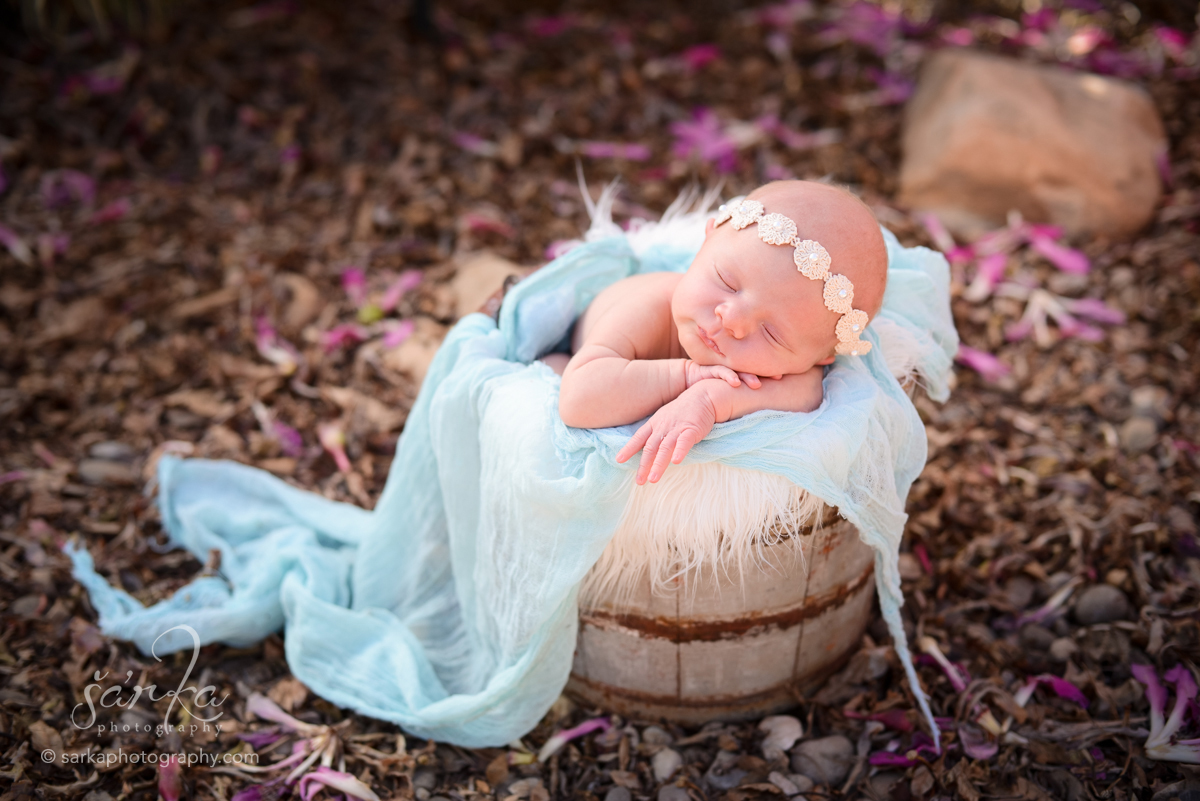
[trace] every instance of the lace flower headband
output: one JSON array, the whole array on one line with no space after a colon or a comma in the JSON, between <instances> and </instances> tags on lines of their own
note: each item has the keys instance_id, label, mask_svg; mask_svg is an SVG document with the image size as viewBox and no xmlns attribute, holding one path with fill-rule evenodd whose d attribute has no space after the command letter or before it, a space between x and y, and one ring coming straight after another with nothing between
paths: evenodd
<instances>
[{"instance_id":1,"label":"lace flower headband","mask_svg":"<svg viewBox=\"0 0 1200 801\"><path fill-rule=\"evenodd\" d=\"M861 356L871 351L871 342L858 339L868 323L868 315L863 311L852 308L854 292L852 282L844 275L830 273L831 258L825 248L816 241L799 239L797 225L793 220L779 213L764 214L764 207L760 202L742 198L735 198L727 204L720 206L713 225L718 226L731 219L735 231L757 223L759 238L767 244L793 246L795 262L800 273L810 279L824 281L823 297L826 308L841 315L835 329L837 338L836 353L842 355Z\"/></svg>"}]
</instances>

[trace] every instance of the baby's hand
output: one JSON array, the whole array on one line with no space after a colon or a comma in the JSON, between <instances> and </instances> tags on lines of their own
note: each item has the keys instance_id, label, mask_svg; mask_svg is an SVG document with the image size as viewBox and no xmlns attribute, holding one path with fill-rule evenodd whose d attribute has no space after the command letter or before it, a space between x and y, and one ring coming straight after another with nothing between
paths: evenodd
<instances>
[{"instance_id":1,"label":"baby's hand","mask_svg":"<svg viewBox=\"0 0 1200 801\"><path fill-rule=\"evenodd\" d=\"M761 385L759 377L753 374L736 372L730 368L719 365L701 365L689 359L685 363L686 388L690 388L696 383L705 379L714 378L726 381L731 387L738 387L744 381L751 389L758 389Z\"/></svg>"},{"instance_id":2,"label":"baby's hand","mask_svg":"<svg viewBox=\"0 0 1200 801\"><path fill-rule=\"evenodd\" d=\"M656 483L666 469L669 460L677 464L682 461L692 446L707 436L715 423L717 413L709 393L700 387L684 392L674 400L660 408L635 434L616 456L617 463L624 463L641 449L642 455L636 478L637 485L644 484L648 476L651 483Z\"/></svg>"}]
</instances>

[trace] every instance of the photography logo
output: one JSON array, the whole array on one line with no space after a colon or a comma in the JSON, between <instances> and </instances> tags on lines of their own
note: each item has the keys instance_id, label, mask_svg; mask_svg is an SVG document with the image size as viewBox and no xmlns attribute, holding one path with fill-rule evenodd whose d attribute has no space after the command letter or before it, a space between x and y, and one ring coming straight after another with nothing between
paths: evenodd
<instances>
[{"instance_id":1,"label":"photography logo","mask_svg":"<svg viewBox=\"0 0 1200 801\"><path fill-rule=\"evenodd\" d=\"M192 658L177 688L156 696L158 689L156 683L145 687L138 684L131 688L131 695L126 700L122 694L127 688L118 683L102 691L100 682L109 674L96 671L93 675L95 682L87 685L84 691L85 702L75 705L71 714L71 722L76 728L87 729L97 725L97 702L102 709L119 708L132 709L144 695L153 703L169 698L170 702L165 712L161 726L154 728L158 736L174 729L184 732L188 725L175 726L169 722L177 701L194 721L190 724L192 730L214 724L219 733L220 725L216 722L224 713L216 710L228 697L215 698L216 687L209 685L199 688L188 686L188 680L199 656L200 642L198 634L191 626L180 624L161 633L152 645L151 653L157 661L162 661L155 649L160 639L174 631L186 632L192 640ZM76 719L85 704L89 714L84 722ZM198 714L197 709L206 709L211 717ZM113 723L113 727L134 728L130 725ZM187 694L191 696L190 705L182 699ZM132 676L133 671L127 671L126 684Z\"/></svg>"}]
</instances>

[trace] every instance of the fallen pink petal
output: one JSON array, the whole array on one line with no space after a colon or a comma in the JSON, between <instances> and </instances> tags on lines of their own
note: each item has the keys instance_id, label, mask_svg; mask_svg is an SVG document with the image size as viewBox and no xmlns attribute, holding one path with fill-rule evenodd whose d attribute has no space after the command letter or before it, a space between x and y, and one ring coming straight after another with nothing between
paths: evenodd
<instances>
[{"instance_id":1,"label":"fallen pink petal","mask_svg":"<svg viewBox=\"0 0 1200 801\"><path fill-rule=\"evenodd\" d=\"M303 801L309 801L323 788L327 788L341 792L352 798L361 799L365 801L380 801L379 797L366 785L351 774L333 770L327 767L320 766L300 779L297 789Z\"/></svg>"},{"instance_id":2,"label":"fallen pink petal","mask_svg":"<svg viewBox=\"0 0 1200 801\"><path fill-rule=\"evenodd\" d=\"M686 69L691 72L697 72L710 63L720 58L721 54L720 48L714 44L701 44L686 49L680 55L680 59Z\"/></svg>"},{"instance_id":3,"label":"fallen pink petal","mask_svg":"<svg viewBox=\"0 0 1200 801\"><path fill-rule=\"evenodd\" d=\"M410 269L402 272L388 287L380 301L379 306L384 313L389 313L394 310L404 296L418 287L422 283L424 276L422 270Z\"/></svg>"},{"instance_id":4,"label":"fallen pink petal","mask_svg":"<svg viewBox=\"0 0 1200 801\"><path fill-rule=\"evenodd\" d=\"M344 430L341 425L335 422L319 424L317 428L319 441L324 449L332 456L339 470L344 473L351 472L352 466L345 451L346 438Z\"/></svg>"},{"instance_id":5,"label":"fallen pink petal","mask_svg":"<svg viewBox=\"0 0 1200 801\"><path fill-rule=\"evenodd\" d=\"M172 754L159 762L158 771L158 792L162 801L178 801L182 793L182 770L179 754Z\"/></svg>"},{"instance_id":6,"label":"fallen pink petal","mask_svg":"<svg viewBox=\"0 0 1200 801\"><path fill-rule=\"evenodd\" d=\"M567 14L556 16L534 17L527 23L527 28L532 35L539 38L549 38L561 35L574 27L576 23L574 16Z\"/></svg>"},{"instance_id":7,"label":"fallen pink petal","mask_svg":"<svg viewBox=\"0 0 1200 801\"><path fill-rule=\"evenodd\" d=\"M349 266L342 269L341 277L342 286L353 304L357 307L362 305L366 298L367 282L365 272L362 268L355 266Z\"/></svg>"},{"instance_id":8,"label":"fallen pink petal","mask_svg":"<svg viewBox=\"0 0 1200 801\"><path fill-rule=\"evenodd\" d=\"M633 161L645 161L651 157L650 147L639 144L629 144L589 141L580 144L579 150L582 155L593 158L615 158Z\"/></svg>"},{"instance_id":9,"label":"fallen pink petal","mask_svg":"<svg viewBox=\"0 0 1200 801\"><path fill-rule=\"evenodd\" d=\"M58 208L72 202L85 206L90 205L95 198L96 188L94 180L85 174L76 170L63 169L48 172L43 175L40 182L40 192L43 204L48 208Z\"/></svg>"},{"instance_id":10,"label":"fallen pink petal","mask_svg":"<svg viewBox=\"0 0 1200 801\"><path fill-rule=\"evenodd\" d=\"M97 211L90 217L89 222L95 225L105 224L118 221L123 219L132 211L132 201L128 198L119 198L107 204Z\"/></svg>"},{"instance_id":11,"label":"fallen pink petal","mask_svg":"<svg viewBox=\"0 0 1200 801\"><path fill-rule=\"evenodd\" d=\"M979 373L985 380L995 382L1012 372L1010 368L992 354L961 344L956 356L956 361L965 365Z\"/></svg>"},{"instance_id":12,"label":"fallen pink petal","mask_svg":"<svg viewBox=\"0 0 1200 801\"><path fill-rule=\"evenodd\" d=\"M383 339L384 346L390 348L398 346L411 337L415 330L415 324L413 320L402 320L386 330Z\"/></svg>"},{"instance_id":13,"label":"fallen pink petal","mask_svg":"<svg viewBox=\"0 0 1200 801\"><path fill-rule=\"evenodd\" d=\"M675 139L672 152L677 156L685 159L694 157L703 162L713 164L719 172L728 173L735 169L737 161L737 147L735 142L726 134L718 117L710 108L698 108L693 111L692 120L672 123L670 129Z\"/></svg>"},{"instance_id":14,"label":"fallen pink petal","mask_svg":"<svg viewBox=\"0 0 1200 801\"><path fill-rule=\"evenodd\" d=\"M499 147L496 143L466 132L455 132L451 137L455 144L464 150L475 155L491 158L496 157L499 153Z\"/></svg>"},{"instance_id":15,"label":"fallen pink petal","mask_svg":"<svg viewBox=\"0 0 1200 801\"><path fill-rule=\"evenodd\" d=\"M999 751L999 744L975 727L967 724L959 725L957 730L959 739L965 753L973 759L987 760L996 756Z\"/></svg>"},{"instance_id":16,"label":"fallen pink petal","mask_svg":"<svg viewBox=\"0 0 1200 801\"><path fill-rule=\"evenodd\" d=\"M1060 697L1073 702L1086 709L1089 704L1088 699L1078 687L1065 679L1049 674L1041 674L1030 679L1014 696L1019 706L1024 706L1032 696L1037 687L1043 685L1048 686L1054 693Z\"/></svg>"},{"instance_id":17,"label":"fallen pink petal","mask_svg":"<svg viewBox=\"0 0 1200 801\"><path fill-rule=\"evenodd\" d=\"M1099 323L1111 325L1120 325L1126 323L1127 317L1124 312L1109 305L1102 300L1091 298L1083 298L1071 301L1068 305L1069 311L1075 315Z\"/></svg>"},{"instance_id":18,"label":"fallen pink petal","mask_svg":"<svg viewBox=\"0 0 1200 801\"><path fill-rule=\"evenodd\" d=\"M321 344L327 354L336 350L362 342L367 339L367 332L362 326L355 324L341 324L321 334Z\"/></svg>"},{"instance_id":19,"label":"fallen pink petal","mask_svg":"<svg viewBox=\"0 0 1200 801\"><path fill-rule=\"evenodd\" d=\"M512 226L489 213L475 212L468 212L459 221L462 228L467 231L477 233L494 233L506 238L515 238L516 232Z\"/></svg>"},{"instance_id":20,"label":"fallen pink petal","mask_svg":"<svg viewBox=\"0 0 1200 801\"><path fill-rule=\"evenodd\" d=\"M1030 244L1033 250L1042 255L1059 269L1065 272L1081 275L1089 273L1090 267L1090 260L1080 251L1063 246L1044 236L1034 236Z\"/></svg>"},{"instance_id":21,"label":"fallen pink petal","mask_svg":"<svg viewBox=\"0 0 1200 801\"><path fill-rule=\"evenodd\" d=\"M602 717L586 721L573 728L560 731L547 740L538 755L538 762L544 762L557 752L570 741L594 732L606 730L610 728L612 724L610 718Z\"/></svg>"}]
</instances>

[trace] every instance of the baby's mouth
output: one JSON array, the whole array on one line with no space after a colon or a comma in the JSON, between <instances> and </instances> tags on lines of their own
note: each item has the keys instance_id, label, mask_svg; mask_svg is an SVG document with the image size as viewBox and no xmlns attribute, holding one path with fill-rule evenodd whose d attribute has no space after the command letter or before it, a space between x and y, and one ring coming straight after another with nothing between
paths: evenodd
<instances>
[{"instance_id":1,"label":"baby's mouth","mask_svg":"<svg viewBox=\"0 0 1200 801\"><path fill-rule=\"evenodd\" d=\"M713 340L708 335L703 327L697 326L699 336L703 343L720 356L724 356L724 355Z\"/></svg>"}]
</instances>

